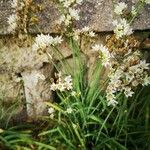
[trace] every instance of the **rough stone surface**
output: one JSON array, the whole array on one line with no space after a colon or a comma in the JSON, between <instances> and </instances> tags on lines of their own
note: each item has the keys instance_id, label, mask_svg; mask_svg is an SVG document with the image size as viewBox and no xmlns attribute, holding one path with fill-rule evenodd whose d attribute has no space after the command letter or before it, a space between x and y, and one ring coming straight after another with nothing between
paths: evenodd
<instances>
[{"instance_id":1,"label":"rough stone surface","mask_svg":"<svg viewBox=\"0 0 150 150\"><path fill-rule=\"evenodd\" d=\"M48 59L46 55L46 54L39 55L38 53L32 51L32 47L31 45L32 41L30 38L31 42L23 42L23 44L19 45L19 42L12 38L7 37L6 40L2 39L0 41L0 85L1 87L0 92L1 96L0 99L5 99L7 102L8 100L12 101L16 99L20 86L22 87L22 91L24 94L24 98L26 99L26 103L27 113L30 118L33 117L40 115L43 113L46 107L45 105L42 105L43 102L51 99L51 93L49 89L49 85L46 80L51 74L53 68L50 63L49 65L48 63ZM45 80L43 76L43 74L45 76ZM22 86L19 84L23 84Z\"/></svg>"},{"instance_id":2,"label":"rough stone surface","mask_svg":"<svg viewBox=\"0 0 150 150\"><path fill-rule=\"evenodd\" d=\"M113 8L113 0L85 0L81 6L79 6L80 14L81 17L79 21L75 23L78 28L81 28L85 26L89 26L94 30L98 32L108 31L112 31L113 29L112 22L114 17ZM32 11L32 15L37 17L38 21L36 25L30 24L29 25L29 29L28 29L30 33L40 33L38 32L53 33L58 32L58 28L57 23L60 15L56 5L55 5L53 1L45 0L44 1L40 0L33 0L33 3L36 7L37 5L42 7L41 11L33 13ZM8 16L12 14L11 4L11 0L1 0L0 5L0 34L7 34L7 27L8 25L7 20ZM150 5L146 5L143 9L140 14L136 20L134 26L133 24L133 29L138 30L143 30L150 29ZM133 4L139 0L121 0L128 3L129 7Z\"/></svg>"},{"instance_id":3,"label":"rough stone surface","mask_svg":"<svg viewBox=\"0 0 150 150\"><path fill-rule=\"evenodd\" d=\"M42 77L43 73L45 76L46 74L50 75L51 71L52 70L48 67L46 67L46 72L48 73L45 73L40 70L34 70L22 73L22 76L24 83L25 94L26 100L27 115L31 118L35 119L39 117L39 115L40 115L44 114L46 106L44 103L46 101L50 101L51 99L51 94L49 86L50 85L43 81Z\"/></svg>"},{"instance_id":4,"label":"rough stone surface","mask_svg":"<svg viewBox=\"0 0 150 150\"><path fill-rule=\"evenodd\" d=\"M21 85L21 84L18 83L13 80L15 79L13 79L11 74L7 73L0 73L0 88L1 86L0 93L0 99L4 99L8 102L12 102L16 100L23 91L23 89Z\"/></svg>"},{"instance_id":5,"label":"rough stone surface","mask_svg":"<svg viewBox=\"0 0 150 150\"><path fill-rule=\"evenodd\" d=\"M48 62L48 58L47 58L46 54L40 55L36 52L32 51L32 47L30 44L29 48L27 45L20 45L20 46L11 39L6 39L8 40L6 44L2 43L4 44L0 50L1 55L0 56L0 69L2 73L3 69L5 72L8 71L23 72L25 70L32 70L34 67L34 69L38 69L43 66L43 62Z\"/></svg>"},{"instance_id":6,"label":"rough stone surface","mask_svg":"<svg viewBox=\"0 0 150 150\"><path fill-rule=\"evenodd\" d=\"M7 19L9 16L10 15L11 15L13 11L11 7L11 0L0 0L0 34L7 34L7 28L8 26Z\"/></svg>"}]
</instances>

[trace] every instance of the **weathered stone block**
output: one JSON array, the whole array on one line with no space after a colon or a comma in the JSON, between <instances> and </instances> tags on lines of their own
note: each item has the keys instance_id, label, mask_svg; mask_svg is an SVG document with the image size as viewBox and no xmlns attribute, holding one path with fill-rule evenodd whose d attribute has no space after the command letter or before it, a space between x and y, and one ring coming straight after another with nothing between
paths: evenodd
<instances>
[{"instance_id":1,"label":"weathered stone block","mask_svg":"<svg viewBox=\"0 0 150 150\"><path fill-rule=\"evenodd\" d=\"M39 55L36 51L32 51L32 44L33 40L31 39L29 39L29 41L18 42L20 41L18 39L5 37L2 41L1 39L0 58L0 70L2 71L9 72L13 71L18 73L22 72L26 70L38 69L42 67L44 62L48 62L48 58L47 58L46 54Z\"/></svg>"},{"instance_id":2,"label":"weathered stone block","mask_svg":"<svg viewBox=\"0 0 150 150\"><path fill-rule=\"evenodd\" d=\"M43 73L44 75L46 74L41 72L43 71L39 70L33 70L31 71L22 73L22 77L24 82L25 95L26 99L27 113L28 117L34 119L34 120L38 118L39 116L43 115L46 109L46 104L43 103L46 101L51 101L51 92L49 87L49 83L48 85L45 80L45 75L43 79ZM47 72L48 76L51 74L51 68L46 67L45 70Z\"/></svg>"},{"instance_id":3,"label":"weathered stone block","mask_svg":"<svg viewBox=\"0 0 150 150\"><path fill-rule=\"evenodd\" d=\"M80 14L81 17L79 21L75 23L77 27L77 28L81 28L85 26L88 26L92 29L97 32L111 31L113 30L113 26L112 23L114 18L113 5L113 0L89 0L85 0L81 6L79 6ZM60 15L58 10L55 4L54 3L47 0L43 2L44 1L35 0L35 3L42 4L43 8L43 11L38 13L37 16L39 20L38 26L41 31L47 33L59 32L57 30L58 28L57 23ZM150 5L146 5L140 13L136 20L133 26L133 29L136 30L143 30L150 29ZM130 8L132 7L130 6L134 4L139 0L130 1L132 0L121 0L127 3ZM38 28L33 26L28 30L32 33L32 32L35 33L40 31L36 29Z\"/></svg>"},{"instance_id":4,"label":"weathered stone block","mask_svg":"<svg viewBox=\"0 0 150 150\"><path fill-rule=\"evenodd\" d=\"M11 101L15 100L19 91L19 79L23 80L22 81L22 87L21 85L24 94L23 97L26 100L25 105L26 103L27 113L28 117L36 119L35 118L39 115L43 115L41 114L45 111L46 105L44 105L44 101L52 99L51 98L51 92L49 86L49 85L45 79L52 75L51 74L53 68L51 64L49 63L48 58L45 54L40 55L36 52L32 50L32 38L28 40L21 43L16 39L15 38L11 38L5 37L7 39L0 40L0 84L1 88L0 90L1 96L0 98L5 100L6 101L10 100Z\"/></svg>"}]
</instances>

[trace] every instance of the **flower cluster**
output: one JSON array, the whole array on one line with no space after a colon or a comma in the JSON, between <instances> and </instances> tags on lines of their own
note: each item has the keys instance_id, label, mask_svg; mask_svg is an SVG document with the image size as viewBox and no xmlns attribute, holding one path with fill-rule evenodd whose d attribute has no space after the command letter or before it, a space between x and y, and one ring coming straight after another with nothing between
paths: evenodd
<instances>
[{"instance_id":1,"label":"flower cluster","mask_svg":"<svg viewBox=\"0 0 150 150\"><path fill-rule=\"evenodd\" d=\"M55 76L57 79L56 83L53 82L50 87L51 90L54 91L58 90L62 92L66 90L72 90L73 86L71 85L73 85L71 75L66 76L63 80L62 75L60 71L57 75L56 73Z\"/></svg>"},{"instance_id":2,"label":"flower cluster","mask_svg":"<svg viewBox=\"0 0 150 150\"><path fill-rule=\"evenodd\" d=\"M81 29L74 30L73 37L75 41L76 39L76 41L80 39L78 38L82 35L85 35L87 37L92 37L90 38L96 37L95 31L94 33L91 29L90 31L90 28L87 26L86 26Z\"/></svg>"},{"instance_id":3,"label":"flower cluster","mask_svg":"<svg viewBox=\"0 0 150 150\"><path fill-rule=\"evenodd\" d=\"M70 114L74 111L73 110L70 106L68 109L67 107L66 113Z\"/></svg>"},{"instance_id":4,"label":"flower cluster","mask_svg":"<svg viewBox=\"0 0 150 150\"><path fill-rule=\"evenodd\" d=\"M54 112L55 112L54 108L50 107L49 109L48 107L48 113L50 114L50 118L53 119L54 117Z\"/></svg>"},{"instance_id":5,"label":"flower cluster","mask_svg":"<svg viewBox=\"0 0 150 150\"><path fill-rule=\"evenodd\" d=\"M37 35L36 39L35 37L35 42L32 47L33 51L38 51L36 50L42 49L43 50L47 48L48 46L53 45L53 46L59 44L63 41L61 36L57 36L54 38L48 34L49 35L39 34L41 35Z\"/></svg>"},{"instance_id":6,"label":"flower cluster","mask_svg":"<svg viewBox=\"0 0 150 150\"><path fill-rule=\"evenodd\" d=\"M105 67L109 67L109 72L108 76L109 80L106 90L106 98L108 102L108 105L116 106L115 105L119 103L116 101L117 97L117 93L123 93L128 99L128 97L132 97L137 86L141 85L146 86L150 83L150 76L148 76L148 74L149 64L144 61L141 60L141 54L139 50L140 45L136 38L132 36L129 36L124 39L125 38L120 38L118 39L115 35L110 37L110 36L106 38L106 46L96 44L92 46L92 50L95 52L99 52L99 57L101 58L102 64Z\"/></svg>"},{"instance_id":7,"label":"flower cluster","mask_svg":"<svg viewBox=\"0 0 150 150\"><path fill-rule=\"evenodd\" d=\"M107 46L110 53L113 54L113 58L111 62L111 67L109 75L109 82L106 91L106 96L108 103L108 105L112 105L114 106L118 103L116 100L116 96L118 92L122 92L127 98L132 96L134 93L135 88L140 85L147 86L150 82L150 78L148 75L149 64L144 61L142 61L140 56L141 56L139 49L139 43L136 39L132 37L128 37L125 41L125 39L116 39L114 35L113 37L109 38L107 38L107 42L106 46Z\"/></svg>"},{"instance_id":8,"label":"flower cluster","mask_svg":"<svg viewBox=\"0 0 150 150\"><path fill-rule=\"evenodd\" d=\"M83 0L59 0L59 2L63 5L64 9L63 15L61 16L59 22L60 24L63 23L67 26L69 26L72 22L72 20L79 20L80 16L79 15L79 11L74 8L77 4L81 5L82 1Z\"/></svg>"},{"instance_id":9,"label":"flower cluster","mask_svg":"<svg viewBox=\"0 0 150 150\"><path fill-rule=\"evenodd\" d=\"M93 47L92 45L92 50L95 51L99 52L99 56L102 62L102 65L106 67L109 66L111 66L110 60L112 59L110 58L114 58L113 57L108 50L109 49L105 46L97 44L96 43Z\"/></svg>"},{"instance_id":10,"label":"flower cluster","mask_svg":"<svg viewBox=\"0 0 150 150\"><path fill-rule=\"evenodd\" d=\"M123 2L118 3L115 7L114 12L119 15L122 15L124 10L127 8L127 4Z\"/></svg>"},{"instance_id":11,"label":"flower cluster","mask_svg":"<svg viewBox=\"0 0 150 150\"><path fill-rule=\"evenodd\" d=\"M115 7L114 11L119 17L118 19L113 21L113 24L115 28L114 27L114 32L116 36L117 39L124 37L122 36L127 36L132 34L133 32L131 26L130 28L130 24L129 24L127 19L123 17L123 14L124 12L127 8L127 4L123 2L118 3ZM134 8L133 8L131 12L131 13L135 13L133 14L137 13Z\"/></svg>"},{"instance_id":12,"label":"flower cluster","mask_svg":"<svg viewBox=\"0 0 150 150\"><path fill-rule=\"evenodd\" d=\"M136 6L132 6L131 12L132 16L136 16L138 12L137 11L135 7Z\"/></svg>"},{"instance_id":13,"label":"flower cluster","mask_svg":"<svg viewBox=\"0 0 150 150\"><path fill-rule=\"evenodd\" d=\"M107 95L106 96L108 103L108 105L112 105L115 106L118 102L116 100L116 96L114 95L118 92L123 92L126 97L132 97L133 93L134 95L134 90L138 85L142 85L144 86L150 84L150 77L148 77L147 71L149 68L148 69L149 63L148 65L145 61L141 61L137 64L132 66L130 66L127 68L123 65L117 68L117 70L112 73L109 77L110 78L110 82L109 83L106 91Z\"/></svg>"},{"instance_id":14,"label":"flower cluster","mask_svg":"<svg viewBox=\"0 0 150 150\"><path fill-rule=\"evenodd\" d=\"M133 33L132 29L126 19L122 18L124 19L119 18L121 19L113 21L113 25L115 26L114 32L116 36L116 38L119 38L117 39L124 37L122 36L127 36L132 34Z\"/></svg>"}]
</instances>

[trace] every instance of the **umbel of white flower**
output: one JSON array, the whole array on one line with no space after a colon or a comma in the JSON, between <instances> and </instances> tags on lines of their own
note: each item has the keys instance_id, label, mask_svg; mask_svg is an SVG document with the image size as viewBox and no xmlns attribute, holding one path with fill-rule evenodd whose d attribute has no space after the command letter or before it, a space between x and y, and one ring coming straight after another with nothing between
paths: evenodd
<instances>
[{"instance_id":1,"label":"umbel of white flower","mask_svg":"<svg viewBox=\"0 0 150 150\"><path fill-rule=\"evenodd\" d=\"M54 115L55 111L54 108L50 107L49 109L48 107L48 112L50 116L51 119L54 119Z\"/></svg>"},{"instance_id":2,"label":"umbel of white flower","mask_svg":"<svg viewBox=\"0 0 150 150\"><path fill-rule=\"evenodd\" d=\"M123 9L124 11L127 7L127 4L123 2L118 3L115 7L114 12L118 15L122 15L123 13Z\"/></svg>"},{"instance_id":3,"label":"umbel of white flower","mask_svg":"<svg viewBox=\"0 0 150 150\"><path fill-rule=\"evenodd\" d=\"M116 36L117 39L118 37L118 39L123 37L124 36L131 35L133 33L132 29L126 19L122 18L124 19L115 20L114 19L113 24L115 27L114 32Z\"/></svg>"},{"instance_id":4,"label":"umbel of white flower","mask_svg":"<svg viewBox=\"0 0 150 150\"><path fill-rule=\"evenodd\" d=\"M73 87L71 86L73 85L71 75L69 75L64 78L62 78L62 75L60 71L59 73L54 76L58 76L58 79L56 83L53 82L50 87L50 90L54 91L58 90L62 92L66 90L72 90Z\"/></svg>"},{"instance_id":5,"label":"umbel of white flower","mask_svg":"<svg viewBox=\"0 0 150 150\"><path fill-rule=\"evenodd\" d=\"M36 39L35 37L35 42L32 47L33 52L34 51L37 51L39 49L44 49L51 45L55 45L59 44L63 41L61 36L57 36L53 38L53 37L48 34L49 35L39 34L41 35L37 35Z\"/></svg>"},{"instance_id":6,"label":"umbel of white flower","mask_svg":"<svg viewBox=\"0 0 150 150\"><path fill-rule=\"evenodd\" d=\"M81 5L81 4L83 0L59 0L60 4L61 2L63 7L64 7L65 11L65 13L61 15L61 16L58 22L59 24L63 23L67 26L69 26L72 22L72 20L79 20L80 18L79 14L79 10L75 9L74 7L76 4Z\"/></svg>"},{"instance_id":7,"label":"umbel of white flower","mask_svg":"<svg viewBox=\"0 0 150 150\"><path fill-rule=\"evenodd\" d=\"M94 44L96 45L92 46L92 51L96 51L99 52L99 58L101 59L102 63L103 66L108 67L106 66L111 66L110 59L111 61L112 56L108 50L108 48L107 47L102 45L103 44L99 45L100 44Z\"/></svg>"},{"instance_id":8,"label":"umbel of white flower","mask_svg":"<svg viewBox=\"0 0 150 150\"><path fill-rule=\"evenodd\" d=\"M118 104L118 101L117 103L115 94L118 92L123 92L126 97L132 97L134 93L134 88L135 88L139 85L141 85L146 86L150 84L150 78L146 72L149 68L149 63L146 63L145 59L144 61L139 61L141 62L136 65L130 66L126 72L125 73L123 69L124 67L122 66L118 67L118 69L109 76L110 80L110 81L106 90L106 98L108 102L108 105L116 106L114 105ZM129 62L128 61L127 59L132 59L130 57L126 59L125 62Z\"/></svg>"}]
</instances>

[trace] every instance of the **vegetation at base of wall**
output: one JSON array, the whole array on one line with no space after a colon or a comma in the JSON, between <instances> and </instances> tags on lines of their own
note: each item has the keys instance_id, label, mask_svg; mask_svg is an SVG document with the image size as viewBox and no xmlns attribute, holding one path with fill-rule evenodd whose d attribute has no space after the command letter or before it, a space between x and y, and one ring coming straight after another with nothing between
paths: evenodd
<instances>
[{"instance_id":1,"label":"vegetation at base of wall","mask_svg":"<svg viewBox=\"0 0 150 150\"><path fill-rule=\"evenodd\" d=\"M78 112L64 115L61 111L60 110L58 115L55 120L50 120L50 117L45 116L38 122L33 124L29 123L24 123L24 125L16 126L11 125L6 127L7 123L1 121L0 119L1 124L0 131L0 148L3 150L7 149L14 150L50 150L57 149L63 150L84 149L88 150L93 149L93 150L106 149L113 149L122 150L127 149L131 150L134 149L141 150L146 150L150 148L150 121L149 123L150 94L149 93L150 87L145 87L147 88L137 90L138 95L130 100L127 106L122 100L123 105L116 108L109 109L106 105L105 109L102 105L103 101L101 96L101 103L99 107L103 107L100 112L95 110L96 112L92 114L88 115L87 109L89 109L89 105L83 104L78 104L79 101L77 101L74 107L79 110ZM54 106L59 110L65 104L58 105L50 104L47 105ZM94 142L97 137L98 139L96 146ZM92 113L96 107L91 107ZM79 123L74 126L75 121ZM80 117L84 115L84 120ZM59 122L56 121L58 116ZM96 109L99 110L97 105ZM73 100L72 98L67 100ZM82 123L86 121L86 124ZM82 147L86 146L86 148Z\"/></svg>"}]
</instances>

